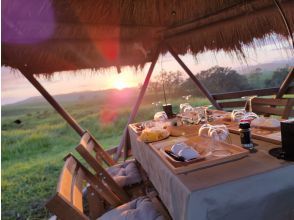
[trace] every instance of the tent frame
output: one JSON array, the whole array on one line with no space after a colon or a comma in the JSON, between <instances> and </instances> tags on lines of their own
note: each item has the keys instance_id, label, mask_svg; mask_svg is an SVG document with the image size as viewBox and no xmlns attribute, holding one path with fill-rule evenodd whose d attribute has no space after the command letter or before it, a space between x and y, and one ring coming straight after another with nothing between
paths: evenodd
<instances>
[{"instance_id":1,"label":"tent frame","mask_svg":"<svg viewBox=\"0 0 294 220\"><path fill-rule=\"evenodd\" d=\"M116 162L120 157L123 148L123 154L124 161L128 156L127 136L128 134L127 130L129 124L133 122L137 114L138 110L148 86L150 79L159 56L161 50L163 46L166 46L168 50L175 59L190 77L194 83L196 87L198 87L202 93L206 96L216 109L223 109L216 100L214 96L207 89L197 78L192 72L180 58L169 44L165 42L160 43L157 48L157 49L154 55L150 66L142 87L130 115L123 133L119 146L107 151L110 153L116 152L114 159ZM38 81L32 74L26 73L23 69L22 73L25 77L41 94L51 105L64 119L77 133L78 135L82 136L85 131L67 111L52 97L49 93ZM292 68L285 79L282 83L276 96L276 98L281 98L286 92L290 84L294 78L294 68Z\"/></svg>"}]
</instances>

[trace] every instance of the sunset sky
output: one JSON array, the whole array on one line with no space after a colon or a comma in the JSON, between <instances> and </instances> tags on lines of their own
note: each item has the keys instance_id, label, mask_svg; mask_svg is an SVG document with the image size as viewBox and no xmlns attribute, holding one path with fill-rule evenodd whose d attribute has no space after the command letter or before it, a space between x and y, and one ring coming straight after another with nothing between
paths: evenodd
<instances>
[{"instance_id":1,"label":"sunset sky","mask_svg":"<svg viewBox=\"0 0 294 220\"><path fill-rule=\"evenodd\" d=\"M100 90L112 88L120 89L126 87L135 87L142 83L146 74L150 64L148 62L142 71L136 71L129 67L122 68L121 74L117 74L116 69L110 67L107 73L93 74L86 70L81 70L82 74L57 73L51 80L39 79L42 85L53 95L73 92L95 90ZM251 48L247 50L247 63L239 60L234 56L221 52L216 53L206 52L197 56L197 59L189 54L182 57L182 58L189 68L195 73L209 68L216 65L231 67L240 71L241 72L248 72L250 65L257 65L267 63L278 62L285 59L289 64L294 65L293 52L287 49L287 42L280 45L269 44L261 47L254 50ZM1 67L1 83L2 87L1 92L1 104L3 105L13 103L34 96L40 96L38 92L19 72L15 71L11 72L9 68L5 67ZM183 72L181 68L169 53L164 56L160 56L155 68L154 75L160 72L161 69L168 70L179 70Z\"/></svg>"}]
</instances>

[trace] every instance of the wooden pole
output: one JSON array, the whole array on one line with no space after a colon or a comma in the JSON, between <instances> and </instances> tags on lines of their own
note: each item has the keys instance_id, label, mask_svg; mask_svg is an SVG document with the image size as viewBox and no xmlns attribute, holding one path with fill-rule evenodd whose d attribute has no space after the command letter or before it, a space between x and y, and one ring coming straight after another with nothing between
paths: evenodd
<instances>
[{"instance_id":1,"label":"wooden pole","mask_svg":"<svg viewBox=\"0 0 294 220\"><path fill-rule=\"evenodd\" d=\"M44 88L36 79L32 74L30 74L22 72L22 73L28 80L42 95L51 105L67 122L81 137L84 133L85 132L74 119L70 116L68 112L60 106L57 102Z\"/></svg>"},{"instance_id":2,"label":"wooden pole","mask_svg":"<svg viewBox=\"0 0 294 220\"><path fill-rule=\"evenodd\" d=\"M287 76L283 82L282 83L277 94L276 93L276 98L282 98L288 88L288 87L294 79L294 67L292 67L289 72Z\"/></svg>"},{"instance_id":3,"label":"wooden pole","mask_svg":"<svg viewBox=\"0 0 294 220\"><path fill-rule=\"evenodd\" d=\"M153 71L156 63L160 53L161 47L160 45L157 49L157 50L154 55L152 62L145 79L143 85L141 89L138 97L130 115L122 137L121 141L119 145L115 156L114 159L116 162L119 158L123 147L125 144L124 153L124 159L126 159L128 150L126 144L126 138L128 129L128 125L133 122L137 113L137 112L142 100L145 93L151 77Z\"/></svg>"},{"instance_id":4,"label":"wooden pole","mask_svg":"<svg viewBox=\"0 0 294 220\"><path fill-rule=\"evenodd\" d=\"M216 101L205 87L195 76L191 71L183 62L172 48L166 43L167 48L168 50L177 61L190 77L194 83L198 86L200 90L210 101L214 106L215 108L220 110L222 109L221 107Z\"/></svg>"},{"instance_id":5,"label":"wooden pole","mask_svg":"<svg viewBox=\"0 0 294 220\"><path fill-rule=\"evenodd\" d=\"M294 40L293 33L291 29L291 27L288 20L282 7L279 1L275 0L273 0L276 6L277 7L283 21L285 25L287 31L292 41L292 49L294 49Z\"/></svg>"}]
</instances>

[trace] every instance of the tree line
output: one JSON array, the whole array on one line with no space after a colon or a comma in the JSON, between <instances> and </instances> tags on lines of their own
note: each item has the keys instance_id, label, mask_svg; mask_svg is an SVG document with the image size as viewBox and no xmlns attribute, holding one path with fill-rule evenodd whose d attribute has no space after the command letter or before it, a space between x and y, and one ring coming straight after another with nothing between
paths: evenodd
<instances>
[{"instance_id":1,"label":"tree line","mask_svg":"<svg viewBox=\"0 0 294 220\"><path fill-rule=\"evenodd\" d=\"M229 67L214 66L208 69L195 74L198 80L200 80L211 93L221 93L255 89L263 88L276 87L280 86L280 85L288 73L288 67L279 68L270 73L265 71L259 68L255 69L252 73L248 74L240 74L235 70ZM203 96L199 89L195 85L190 77L188 78L184 78L184 73L177 71L169 71L169 72L162 70L149 84L148 89L148 93L156 93L154 94L162 93L164 88L168 96L177 95L185 95L190 94L196 96Z\"/></svg>"}]
</instances>

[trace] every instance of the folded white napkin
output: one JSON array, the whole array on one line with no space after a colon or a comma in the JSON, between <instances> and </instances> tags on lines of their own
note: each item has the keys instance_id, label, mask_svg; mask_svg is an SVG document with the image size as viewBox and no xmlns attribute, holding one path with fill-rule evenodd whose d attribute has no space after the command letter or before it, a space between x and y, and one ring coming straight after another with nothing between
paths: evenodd
<instances>
[{"instance_id":1,"label":"folded white napkin","mask_svg":"<svg viewBox=\"0 0 294 220\"><path fill-rule=\"evenodd\" d=\"M172 146L171 150L175 155L184 157L186 159L184 160L189 160L194 159L198 157L199 157L199 153L193 148L189 146L185 143L181 142L182 143L178 143Z\"/></svg>"},{"instance_id":2,"label":"folded white napkin","mask_svg":"<svg viewBox=\"0 0 294 220\"><path fill-rule=\"evenodd\" d=\"M263 127L273 128L280 127L280 121L274 118L270 118L260 117L255 119L251 122L251 126L260 127L258 126Z\"/></svg>"}]
</instances>

